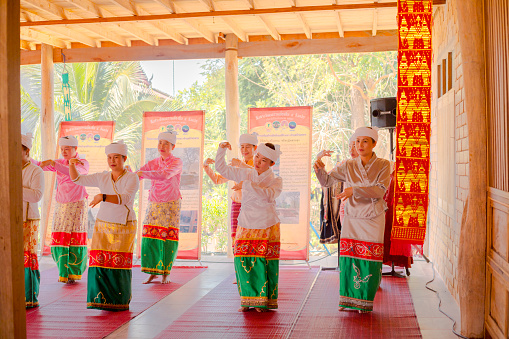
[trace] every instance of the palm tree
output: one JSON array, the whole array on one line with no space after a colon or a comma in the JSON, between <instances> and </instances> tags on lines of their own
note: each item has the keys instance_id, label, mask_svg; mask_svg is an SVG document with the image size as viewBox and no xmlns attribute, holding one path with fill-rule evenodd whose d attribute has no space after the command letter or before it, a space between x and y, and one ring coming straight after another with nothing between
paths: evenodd
<instances>
[{"instance_id":1,"label":"palm tree","mask_svg":"<svg viewBox=\"0 0 509 339\"><path fill-rule=\"evenodd\" d=\"M152 88L149 80L138 62L113 62L109 63L90 63L56 64L54 93L55 99L55 133L57 133L60 122L64 120L64 111L61 73L69 72L69 81L71 92L72 120L95 121L104 121L111 120L116 122L115 139L124 139L129 149L129 162L132 167L138 168L140 159L142 112L147 111L154 111L177 110L173 98ZM21 106L22 128L23 132L32 132L34 136L34 148L32 152L34 157L40 157L40 135L39 120L41 101L40 95L41 89L41 78L40 65L33 65L21 67Z\"/></svg>"}]
</instances>

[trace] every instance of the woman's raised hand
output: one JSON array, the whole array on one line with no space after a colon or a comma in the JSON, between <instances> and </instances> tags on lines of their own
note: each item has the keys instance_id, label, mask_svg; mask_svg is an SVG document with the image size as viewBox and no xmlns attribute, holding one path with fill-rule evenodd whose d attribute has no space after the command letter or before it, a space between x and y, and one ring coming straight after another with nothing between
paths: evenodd
<instances>
[{"instance_id":1,"label":"woman's raised hand","mask_svg":"<svg viewBox=\"0 0 509 339\"><path fill-rule=\"evenodd\" d=\"M219 145L220 148L226 148L230 150L232 150L231 144L228 142L221 142Z\"/></svg>"},{"instance_id":2,"label":"woman's raised hand","mask_svg":"<svg viewBox=\"0 0 509 339\"><path fill-rule=\"evenodd\" d=\"M321 160L323 156L324 157L330 157L332 155L333 151L327 150L324 150L320 151L317 155L317 160Z\"/></svg>"}]
</instances>

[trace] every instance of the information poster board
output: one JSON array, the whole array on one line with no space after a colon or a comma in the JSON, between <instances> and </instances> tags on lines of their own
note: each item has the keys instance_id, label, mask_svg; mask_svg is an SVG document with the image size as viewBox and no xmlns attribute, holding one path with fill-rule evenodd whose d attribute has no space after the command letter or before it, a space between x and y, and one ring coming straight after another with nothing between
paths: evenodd
<instances>
[{"instance_id":1,"label":"information poster board","mask_svg":"<svg viewBox=\"0 0 509 339\"><path fill-rule=\"evenodd\" d=\"M79 140L78 153L80 157L86 159L89 163L89 172L90 174L109 170L105 153L105 147L110 144L113 140L115 128L115 121L65 121L60 123L60 127L59 138L65 136L74 136ZM48 219L43 236L45 240L44 254L49 253L49 247L51 243L51 231L54 211L56 204L55 198L56 194L56 179L54 180L55 189L52 192L51 203L48 207L49 211L48 215ZM88 209L88 216L87 239L90 240L92 236L95 219L99 209L99 204L96 207ZM99 189L94 187L86 187L89 198L100 193ZM57 144L57 154L60 155L60 149Z\"/></svg>"},{"instance_id":2,"label":"information poster board","mask_svg":"<svg viewBox=\"0 0 509 339\"><path fill-rule=\"evenodd\" d=\"M250 108L248 116L248 127L249 133L257 132L259 142L269 142L281 145L282 154L279 160L273 167L274 173L283 178L283 191L276 201L276 208L278 216L281 221L281 260L308 260L309 256L310 189L311 183L312 111L312 107L303 107L259 108Z\"/></svg>"},{"instance_id":3,"label":"information poster board","mask_svg":"<svg viewBox=\"0 0 509 339\"><path fill-rule=\"evenodd\" d=\"M178 111L174 112L144 112L143 119L142 152L141 159L142 165L160 156L157 149L159 132L172 131L177 132L177 143L173 155L183 160L183 169L180 188L182 196L179 239L179 245L177 259L184 259L199 260L201 256L201 229L202 207L202 183L203 177L202 170L204 143L204 111ZM140 257L141 241L141 235L145 213L148 203L148 195L151 184L150 180L144 179L140 186L140 205L139 214L140 226L138 230L138 257Z\"/></svg>"}]
</instances>

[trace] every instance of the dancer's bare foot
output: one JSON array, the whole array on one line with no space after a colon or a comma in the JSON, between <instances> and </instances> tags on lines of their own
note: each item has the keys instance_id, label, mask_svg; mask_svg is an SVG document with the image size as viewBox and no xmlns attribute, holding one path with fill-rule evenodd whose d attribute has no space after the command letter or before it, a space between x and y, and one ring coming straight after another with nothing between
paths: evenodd
<instances>
[{"instance_id":1,"label":"dancer's bare foot","mask_svg":"<svg viewBox=\"0 0 509 339\"><path fill-rule=\"evenodd\" d=\"M245 312L249 311L250 308L248 307L242 307L237 311L241 312Z\"/></svg>"},{"instance_id":2,"label":"dancer's bare foot","mask_svg":"<svg viewBox=\"0 0 509 339\"><path fill-rule=\"evenodd\" d=\"M158 275L150 275L150 276L147 280L143 282L143 284L147 284L152 282L157 276Z\"/></svg>"},{"instance_id":3,"label":"dancer's bare foot","mask_svg":"<svg viewBox=\"0 0 509 339\"><path fill-rule=\"evenodd\" d=\"M255 308L257 312L262 313L268 312L270 310L263 308Z\"/></svg>"},{"instance_id":4,"label":"dancer's bare foot","mask_svg":"<svg viewBox=\"0 0 509 339\"><path fill-rule=\"evenodd\" d=\"M70 284L74 284L75 282L75 280L73 279L67 279L69 280L65 283Z\"/></svg>"},{"instance_id":5,"label":"dancer's bare foot","mask_svg":"<svg viewBox=\"0 0 509 339\"><path fill-rule=\"evenodd\" d=\"M339 311L343 311L346 309L343 307L339 307Z\"/></svg>"},{"instance_id":6,"label":"dancer's bare foot","mask_svg":"<svg viewBox=\"0 0 509 339\"><path fill-rule=\"evenodd\" d=\"M361 314L369 313L369 311L363 310L359 310L357 311Z\"/></svg>"},{"instance_id":7,"label":"dancer's bare foot","mask_svg":"<svg viewBox=\"0 0 509 339\"><path fill-rule=\"evenodd\" d=\"M160 283L165 284L167 284L171 282L168 276L169 275L163 275L162 282Z\"/></svg>"}]
</instances>

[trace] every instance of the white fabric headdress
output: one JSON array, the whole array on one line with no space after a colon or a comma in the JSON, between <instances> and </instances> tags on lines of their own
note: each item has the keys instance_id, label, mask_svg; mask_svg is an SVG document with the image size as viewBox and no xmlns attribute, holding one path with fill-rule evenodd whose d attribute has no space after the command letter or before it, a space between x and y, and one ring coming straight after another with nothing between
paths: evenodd
<instances>
[{"instance_id":1,"label":"white fabric headdress","mask_svg":"<svg viewBox=\"0 0 509 339\"><path fill-rule=\"evenodd\" d=\"M173 132L163 132L159 134L158 139L159 140L165 140L169 142L174 145L176 145L177 137L177 133L172 131Z\"/></svg>"},{"instance_id":2,"label":"white fabric headdress","mask_svg":"<svg viewBox=\"0 0 509 339\"><path fill-rule=\"evenodd\" d=\"M370 137L375 140L376 143L378 140L378 128L376 127L359 127L352 136L353 140L355 140L359 137Z\"/></svg>"},{"instance_id":3,"label":"white fabric headdress","mask_svg":"<svg viewBox=\"0 0 509 339\"><path fill-rule=\"evenodd\" d=\"M354 136L356 134L352 134L352 135L349 139L349 147L351 147L352 143L354 143L356 141L356 137L355 139Z\"/></svg>"},{"instance_id":4,"label":"white fabric headdress","mask_svg":"<svg viewBox=\"0 0 509 339\"><path fill-rule=\"evenodd\" d=\"M78 145L78 140L73 136L64 136L59 139L59 146L66 146L77 147Z\"/></svg>"},{"instance_id":5,"label":"white fabric headdress","mask_svg":"<svg viewBox=\"0 0 509 339\"><path fill-rule=\"evenodd\" d=\"M127 147L123 140L119 140L118 142L114 142L109 145L105 147L105 152L107 155L110 154L119 154L125 156L128 154Z\"/></svg>"},{"instance_id":6,"label":"white fabric headdress","mask_svg":"<svg viewBox=\"0 0 509 339\"><path fill-rule=\"evenodd\" d=\"M280 150L280 145L274 144L275 148L275 150L267 146L263 143L260 143L257 148L257 152L273 161L274 162L276 162L282 153Z\"/></svg>"},{"instance_id":7,"label":"white fabric headdress","mask_svg":"<svg viewBox=\"0 0 509 339\"><path fill-rule=\"evenodd\" d=\"M32 137L33 139L32 133L26 133L26 135L21 134L21 144L29 149L33 148L32 147Z\"/></svg>"},{"instance_id":8,"label":"white fabric headdress","mask_svg":"<svg viewBox=\"0 0 509 339\"><path fill-rule=\"evenodd\" d=\"M239 145L244 144L258 145L258 137L257 139L258 134L256 133L249 134L245 133L247 134L242 134L239 138Z\"/></svg>"}]
</instances>

